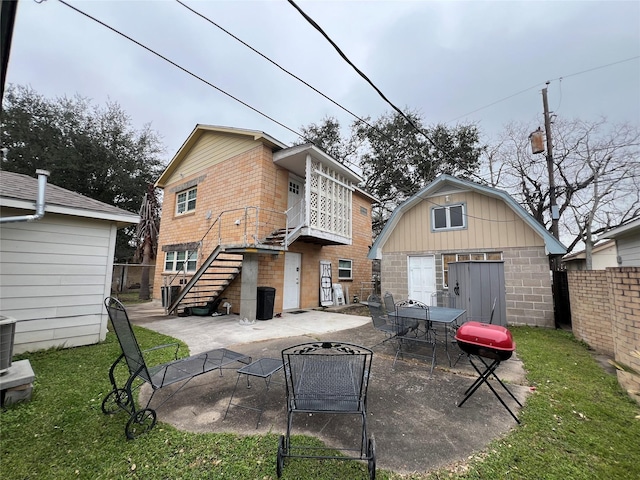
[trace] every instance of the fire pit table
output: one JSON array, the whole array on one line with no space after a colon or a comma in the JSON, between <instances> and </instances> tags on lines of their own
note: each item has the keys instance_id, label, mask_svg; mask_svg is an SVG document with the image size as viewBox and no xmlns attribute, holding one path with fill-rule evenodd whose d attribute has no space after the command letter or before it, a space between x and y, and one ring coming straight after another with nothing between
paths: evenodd
<instances>
[{"instance_id":1,"label":"fire pit table","mask_svg":"<svg viewBox=\"0 0 640 480\"><path fill-rule=\"evenodd\" d=\"M517 404L521 407L523 406L495 372L501 362L509 359L512 355L516 345L509 330L501 326L473 321L465 322L457 331L455 337L460 348L468 355L470 363L480 376L465 392L465 398L456 406L461 407L476 391L484 382L516 421L520 425L519 420L494 388L489 381L490 376L494 377ZM484 370L473 361L474 356L484 365Z\"/></svg>"}]
</instances>

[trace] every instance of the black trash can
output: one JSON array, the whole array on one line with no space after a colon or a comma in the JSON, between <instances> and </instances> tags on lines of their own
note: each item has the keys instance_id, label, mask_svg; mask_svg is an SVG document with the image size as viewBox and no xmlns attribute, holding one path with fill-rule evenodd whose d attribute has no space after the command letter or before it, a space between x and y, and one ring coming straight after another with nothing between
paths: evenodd
<instances>
[{"instance_id":1,"label":"black trash can","mask_svg":"<svg viewBox=\"0 0 640 480\"><path fill-rule=\"evenodd\" d=\"M161 289L162 307L169 307L180 293L182 287L178 285L179 286L170 286L172 287L162 286Z\"/></svg>"},{"instance_id":2,"label":"black trash can","mask_svg":"<svg viewBox=\"0 0 640 480\"><path fill-rule=\"evenodd\" d=\"M276 289L272 287L263 287L257 287L257 303L256 318L259 320L268 320L273 318L273 314L275 298Z\"/></svg>"}]
</instances>

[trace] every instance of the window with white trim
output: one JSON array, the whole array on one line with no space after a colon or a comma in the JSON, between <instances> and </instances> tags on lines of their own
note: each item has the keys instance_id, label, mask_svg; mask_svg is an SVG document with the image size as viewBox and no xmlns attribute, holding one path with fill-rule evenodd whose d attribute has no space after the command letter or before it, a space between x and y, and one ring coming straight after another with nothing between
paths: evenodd
<instances>
[{"instance_id":1,"label":"window with white trim","mask_svg":"<svg viewBox=\"0 0 640 480\"><path fill-rule=\"evenodd\" d=\"M164 272L178 272L182 271L188 273L194 273L197 269L197 251L183 250L185 251L171 251L165 252Z\"/></svg>"},{"instance_id":2,"label":"window with white trim","mask_svg":"<svg viewBox=\"0 0 640 480\"><path fill-rule=\"evenodd\" d=\"M443 288L448 289L448 277L449 269L448 265L450 262L465 261L502 261L502 252L479 252L477 253L465 253L461 254L451 253L442 255L443 284Z\"/></svg>"},{"instance_id":3,"label":"window with white trim","mask_svg":"<svg viewBox=\"0 0 640 480\"><path fill-rule=\"evenodd\" d=\"M352 280L352 260L343 259L339 259L338 264L338 278L341 280Z\"/></svg>"},{"instance_id":4,"label":"window with white trim","mask_svg":"<svg viewBox=\"0 0 640 480\"><path fill-rule=\"evenodd\" d=\"M194 211L196 207L197 187L195 187L188 190L183 191L177 194L176 201L176 214L181 214L189 212Z\"/></svg>"},{"instance_id":5,"label":"window with white trim","mask_svg":"<svg viewBox=\"0 0 640 480\"><path fill-rule=\"evenodd\" d=\"M432 208L432 228L434 231L455 229L466 228L465 204L459 204L457 205L450 205Z\"/></svg>"}]
</instances>

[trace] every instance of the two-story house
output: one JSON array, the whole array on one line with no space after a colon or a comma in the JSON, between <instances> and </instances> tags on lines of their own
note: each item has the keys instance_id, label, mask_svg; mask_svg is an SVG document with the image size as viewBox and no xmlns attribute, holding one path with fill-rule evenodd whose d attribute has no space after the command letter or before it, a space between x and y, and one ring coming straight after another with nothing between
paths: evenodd
<instances>
[{"instance_id":1,"label":"two-story house","mask_svg":"<svg viewBox=\"0 0 640 480\"><path fill-rule=\"evenodd\" d=\"M358 188L362 178L311 144L290 147L262 132L224 127L197 125L155 184L164 191L159 243L159 251L154 282L154 297L163 299L168 313L180 313L186 308L221 299L231 305L230 311L248 319L255 319L259 287L275 288L274 312L334 305L334 285L341 285L345 302L358 294L363 283L371 281L371 261L367 257L372 242L371 205L375 199Z\"/></svg>"}]
</instances>

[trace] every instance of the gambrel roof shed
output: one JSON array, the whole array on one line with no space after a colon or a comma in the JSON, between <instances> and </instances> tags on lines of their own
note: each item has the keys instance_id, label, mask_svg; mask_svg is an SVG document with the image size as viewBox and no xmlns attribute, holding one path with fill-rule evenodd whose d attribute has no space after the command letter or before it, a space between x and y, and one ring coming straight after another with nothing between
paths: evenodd
<instances>
[{"instance_id":1,"label":"gambrel roof shed","mask_svg":"<svg viewBox=\"0 0 640 480\"><path fill-rule=\"evenodd\" d=\"M415 206L431 197L448 190L455 192L471 191L483 195L500 200L542 238L548 255L562 255L566 253L566 247L540 224L506 192L502 190L459 179L453 176L444 174L439 176L432 182L395 209L392 215L386 223L382 231L373 244L369 254L370 259L382 259L382 249L403 216Z\"/></svg>"}]
</instances>

